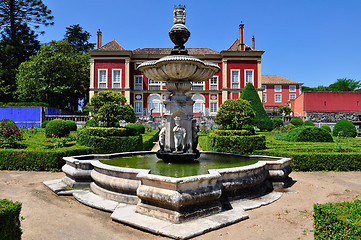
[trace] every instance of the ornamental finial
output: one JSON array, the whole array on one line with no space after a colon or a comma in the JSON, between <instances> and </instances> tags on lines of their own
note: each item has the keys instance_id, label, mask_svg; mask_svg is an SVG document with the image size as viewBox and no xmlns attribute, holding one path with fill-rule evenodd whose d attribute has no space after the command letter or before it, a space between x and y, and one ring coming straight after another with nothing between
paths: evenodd
<instances>
[{"instance_id":1,"label":"ornamental finial","mask_svg":"<svg viewBox=\"0 0 361 240\"><path fill-rule=\"evenodd\" d=\"M179 4L178 6L176 5L175 4L173 14L174 20L174 24L185 24L186 10L186 9L185 5L183 5Z\"/></svg>"}]
</instances>

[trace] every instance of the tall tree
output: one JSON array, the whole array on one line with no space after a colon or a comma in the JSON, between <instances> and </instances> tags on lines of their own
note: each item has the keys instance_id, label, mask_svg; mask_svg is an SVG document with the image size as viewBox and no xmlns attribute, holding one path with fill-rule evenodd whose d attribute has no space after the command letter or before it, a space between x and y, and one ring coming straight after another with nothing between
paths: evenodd
<instances>
[{"instance_id":1,"label":"tall tree","mask_svg":"<svg viewBox=\"0 0 361 240\"><path fill-rule=\"evenodd\" d=\"M40 47L40 43L36 39L38 35L36 34L44 32L39 31L38 30L41 25L47 26L53 24L51 12L43 3L41 0L0 0L0 32L1 36L0 45L0 63L2 64L2 68L0 74L3 80L0 84L0 101L8 101L13 100L12 92L14 92L16 88L15 81L16 72L21 62L28 60L30 56L36 53ZM37 33L34 30L38 31Z\"/></svg>"},{"instance_id":2,"label":"tall tree","mask_svg":"<svg viewBox=\"0 0 361 240\"><path fill-rule=\"evenodd\" d=\"M95 44L93 43L89 43L89 39L91 36L91 34L83 29L79 24L75 24L68 27L66 27L66 32L64 36L64 40L72 44L76 53L86 52L94 48Z\"/></svg>"},{"instance_id":3,"label":"tall tree","mask_svg":"<svg viewBox=\"0 0 361 240\"><path fill-rule=\"evenodd\" d=\"M269 130L267 131L273 130L273 123L271 119L268 115L265 110L258 94L255 88L252 83L247 83L240 96L241 99L249 101L252 108L255 112L255 116L254 121L255 126L259 128L259 129L263 131L265 130Z\"/></svg>"},{"instance_id":4,"label":"tall tree","mask_svg":"<svg viewBox=\"0 0 361 240\"><path fill-rule=\"evenodd\" d=\"M329 86L327 89L330 91L338 92L343 91L353 91L361 86L361 82L353 79L341 78L343 79L337 79L337 81Z\"/></svg>"},{"instance_id":5,"label":"tall tree","mask_svg":"<svg viewBox=\"0 0 361 240\"><path fill-rule=\"evenodd\" d=\"M22 63L19 68L19 72L17 75L17 81L18 89L16 93L21 101L36 101L49 103L52 107L67 108L70 104L70 108L77 109L78 99L84 97L89 86L89 63L90 57L88 53L78 54L74 54L73 49L71 44L65 41L53 41L48 44L43 44L38 53L30 58L30 60Z\"/></svg>"}]
</instances>

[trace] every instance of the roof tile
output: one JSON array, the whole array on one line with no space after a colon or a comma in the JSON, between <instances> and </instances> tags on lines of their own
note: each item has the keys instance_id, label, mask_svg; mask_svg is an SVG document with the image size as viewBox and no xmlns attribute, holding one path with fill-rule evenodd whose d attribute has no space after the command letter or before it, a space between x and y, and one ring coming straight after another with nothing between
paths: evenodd
<instances>
[{"instance_id":1,"label":"roof tile","mask_svg":"<svg viewBox=\"0 0 361 240\"><path fill-rule=\"evenodd\" d=\"M273 84L293 85L301 85L304 83L300 83L290 79L277 75L262 75L262 84L270 85Z\"/></svg>"}]
</instances>

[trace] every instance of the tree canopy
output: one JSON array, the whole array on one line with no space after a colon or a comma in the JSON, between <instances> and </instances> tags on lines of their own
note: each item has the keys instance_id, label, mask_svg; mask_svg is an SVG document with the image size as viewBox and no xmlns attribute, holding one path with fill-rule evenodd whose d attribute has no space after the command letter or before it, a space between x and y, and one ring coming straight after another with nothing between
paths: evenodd
<instances>
[{"instance_id":1,"label":"tree canopy","mask_svg":"<svg viewBox=\"0 0 361 240\"><path fill-rule=\"evenodd\" d=\"M87 109L91 112L93 117L97 121L103 122L107 127L113 127L119 125L119 120L124 120L127 122L135 122L136 118L134 108L130 105L126 104L126 99L121 93L115 92L109 90L107 91L102 91L92 97L90 104L87 105Z\"/></svg>"},{"instance_id":2,"label":"tree canopy","mask_svg":"<svg viewBox=\"0 0 361 240\"><path fill-rule=\"evenodd\" d=\"M50 10L45 6L41 0L0 0L0 32L1 36L0 43L0 64L1 62L0 78L3 79L0 83L0 101L12 101L14 96L12 94L16 89L16 73L17 69L21 63L27 60L39 50L40 44L36 38L38 37L37 33L43 33L43 31L38 31L41 25L46 26L53 24L53 17Z\"/></svg>"},{"instance_id":3,"label":"tree canopy","mask_svg":"<svg viewBox=\"0 0 361 240\"><path fill-rule=\"evenodd\" d=\"M52 106L62 108L69 108L76 109L78 104L78 98L84 98L89 85L89 63L90 57L88 53L80 54L74 54L72 46L70 43L63 41L52 41L51 43L43 44L38 53L30 58L30 60L23 62L20 66L16 79L18 87L16 93L20 101L35 101L48 103Z\"/></svg>"},{"instance_id":4,"label":"tree canopy","mask_svg":"<svg viewBox=\"0 0 361 240\"><path fill-rule=\"evenodd\" d=\"M250 104L255 113L255 115L254 122L255 126L261 130L273 130L273 123L271 119L268 115L265 110L258 94L255 88L252 83L247 83L245 87L242 92L241 96L240 97L241 99L249 101Z\"/></svg>"},{"instance_id":5,"label":"tree canopy","mask_svg":"<svg viewBox=\"0 0 361 240\"><path fill-rule=\"evenodd\" d=\"M303 86L302 89L303 92L308 91L331 91L336 92L349 91L353 91L358 88L361 87L361 81L357 81L353 79L341 78L342 79L337 79L337 81L336 82L329 85L330 86L325 86L311 87Z\"/></svg>"},{"instance_id":6,"label":"tree canopy","mask_svg":"<svg viewBox=\"0 0 361 240\"><path fill-rule=\"evenodd\" d=\"M91 34L83 29L79 24L75 24L68 27L66 27L66 32L64 36L64 40L72 44L76 53L87 52L92 49L94 48L95 44L93 43L89 43L89 39L91 36Z\"/></svg>"},{"instance_id":7,"label":"tree canopy","mask_svg":"<svg viewBox=\"0 0 361 240\"><path fill-rule=\"evenodd\" d=\"M255 113L248 101L241 99L228 99L221 105L214 120L216 124L219 124L226 129L236 130L241 129L243 125L253 125L253 121L255 116Z\"/></svg>"}]
</instances>

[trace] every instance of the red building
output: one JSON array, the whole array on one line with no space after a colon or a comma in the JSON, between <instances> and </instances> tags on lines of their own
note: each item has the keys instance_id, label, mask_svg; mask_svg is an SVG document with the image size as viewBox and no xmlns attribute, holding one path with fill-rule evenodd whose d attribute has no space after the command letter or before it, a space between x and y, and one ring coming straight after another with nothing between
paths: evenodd
<instances>
[{"instance_id":1,"label":"red building","mask_svg":"<svg viewBox=\"0 0 361 240\"><path fill-rule=\"evenodd\" d=\"M361 93L357 92L304 92L296 99L291 101L291 108L294 112L294 116L300 116L315 123L335 123L341 119L346 119L352 122L357 125L361 125Z\"/></svg>"},{"instance_id":2,"label":"red building","mask_svg":"<svg viewBox=\"0 0 361 240\"><path fill-rule=\"evenodd\" d=\"M300 83L278 75L263 75L262 78L263 98L263 103L264 107L267 112L278 112L278 107L284 105L288 105L290 101L297 98L301 93L301 87L303 83Z\"/></svg>"},{"instance_id":3,"label":"red building","mask_svg":"<svg viewBox=\"0 0 361 240\"><path fill-rule=\"evenodd\" d=\"M164 96L168 92L165 88L164 82L159 82L147 79L145 75L136 69L138 65L145 61L155 60L170 54L171 48L146 48L131 50L127 50L114 40L101 47L101 32L98 31L97 49L90 51L91 58L90 63L90 98L99 91L110 90L121 92L126 98L128 103L132 104L138 116L160 116L163 111L162 100ZM259 50L255 50L255 41L253 36L252 41L252 48L245 44L244 39L244 26L241 22L239 26L239 32L240 38L235 40L229 48L220 52L207 48L188 48L189 55L218 64L222 70L206 82L194 83L191 92L194 102L194 116L211 116L216 114L219 107L226 99L238 99L245 85L249 82L253 83L257 90L262 94L261 69L261 57L264 51Z\"/></svg>"}]
</instances>

